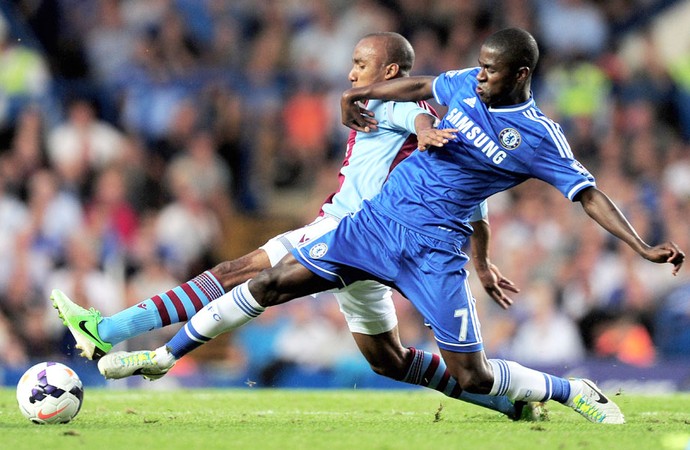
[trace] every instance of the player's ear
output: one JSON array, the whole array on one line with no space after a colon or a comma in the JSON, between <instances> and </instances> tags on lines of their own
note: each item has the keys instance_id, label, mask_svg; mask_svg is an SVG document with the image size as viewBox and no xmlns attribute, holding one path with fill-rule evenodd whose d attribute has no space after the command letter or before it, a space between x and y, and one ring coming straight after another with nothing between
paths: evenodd
<instances>
[{"instance_id":1,"label":"player's ear","mask_svg":"<svg viewBox=\"0 0 690 450\"><path fill-rule=\"evenodd\" d=\"M530 70L528 66L523 66L518 69L516 76L516 80L519 82L525 82L528 78L530 74Z\"/></svg>"},{"instance_id":2,"label":"player's ear","mask_svg":"<svg viewBox=\"0 0 690 450\"><path fill-rule=\"evenodd\" d=\"M385 71L385 78L386 80L391 79L397 77L400 71L400 69L399 65L395 63L391 63L386 66Z\"/></svg>"}]
</instances>

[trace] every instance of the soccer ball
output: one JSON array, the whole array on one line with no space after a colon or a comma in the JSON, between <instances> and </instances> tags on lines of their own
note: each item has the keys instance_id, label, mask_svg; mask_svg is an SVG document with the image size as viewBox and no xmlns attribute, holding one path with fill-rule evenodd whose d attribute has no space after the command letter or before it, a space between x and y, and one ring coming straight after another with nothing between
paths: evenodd
<instances>
[{"instance_id":1,"label":"soccer ball","mask_svg":"<svg viewBox=\"0 0 690 450\"><path fill-rule=\"evenodd\" d=\"M28 419L37 424L67 423L75 417L81 408L83 397L83 385L77 374L70 368L65 365L55 362L41 362L28 369L20 379L17 385L17 399L20 411Z\"/></svg>"}]
</instances>

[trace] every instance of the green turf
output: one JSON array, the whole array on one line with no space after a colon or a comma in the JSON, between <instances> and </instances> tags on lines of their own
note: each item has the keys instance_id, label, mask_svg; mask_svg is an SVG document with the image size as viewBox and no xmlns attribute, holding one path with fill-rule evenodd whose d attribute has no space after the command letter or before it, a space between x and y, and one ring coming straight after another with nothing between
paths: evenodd
<instances>
[{"instance_id":1,"label":"green turf","mask_svg":"<svg viewBox=\"0 0 690 450\"><path fill-rule=\"evenodd\" d=\"M690 394L651 397L622 395L614 397L626 414L627 424L619 426L605 426L590 423L566 407L551 402L548 406L550 421L538 423L514 423L496 413L449 399L435 392L420 391L320 391L260 390L247 388L235 390L122 391L87 389L82 410L73 422L63 425L33 425L18 412L12 388L0 390L0 448L13 450L30 449L114 449L127 450L160 449L303 449L307 450L328 449L511 449L608 449L685 449L690 439Z\"/></svg>"}]
</instances>

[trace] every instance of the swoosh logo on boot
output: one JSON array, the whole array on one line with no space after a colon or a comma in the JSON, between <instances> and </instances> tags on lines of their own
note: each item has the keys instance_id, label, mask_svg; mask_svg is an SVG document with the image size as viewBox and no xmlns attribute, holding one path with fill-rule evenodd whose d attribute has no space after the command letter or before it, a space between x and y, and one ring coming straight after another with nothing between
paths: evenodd
<instances>
[{"instance_id":1,"label":"swoosh logo on boot","mask_svg":"<svg viewBox=\"0 0 690 450\"><path fill-rule=\"evenodd\" d=\"M83 320L79 322L79 328L86 334L92 338L97 342L101 344L105 344L101 339L96 336L95 336L87 329L86 325L87 321Z\"/></svg>"},{"instance_id":2,"label":"swoosh logo on boot","mask_svg":"<svg viewBox=\"0 0 690 450\"><path fill-rule=\"evenodd\" d=\"M590 384L585 382L596 394L598 398L597 400L596 398L597 403L604 404L608 403L608 399L599 392L595 387Z\"/></svg>"}]
</instances>

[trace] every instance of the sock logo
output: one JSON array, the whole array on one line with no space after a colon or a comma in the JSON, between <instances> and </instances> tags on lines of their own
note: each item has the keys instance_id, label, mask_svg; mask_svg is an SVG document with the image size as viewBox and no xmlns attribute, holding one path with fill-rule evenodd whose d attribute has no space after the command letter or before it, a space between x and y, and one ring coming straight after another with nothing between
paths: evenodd
<instances>
[{"instance_id":1,"label":"sock logo","mask_svg":"<svg viewBox=\"0 0 690 450\"><path fill-rule=\"evenodd\" d=\"M147 306L144 302L137 304L137 307L142 309L147 310Z\"/></svg>"}]
</instances>

